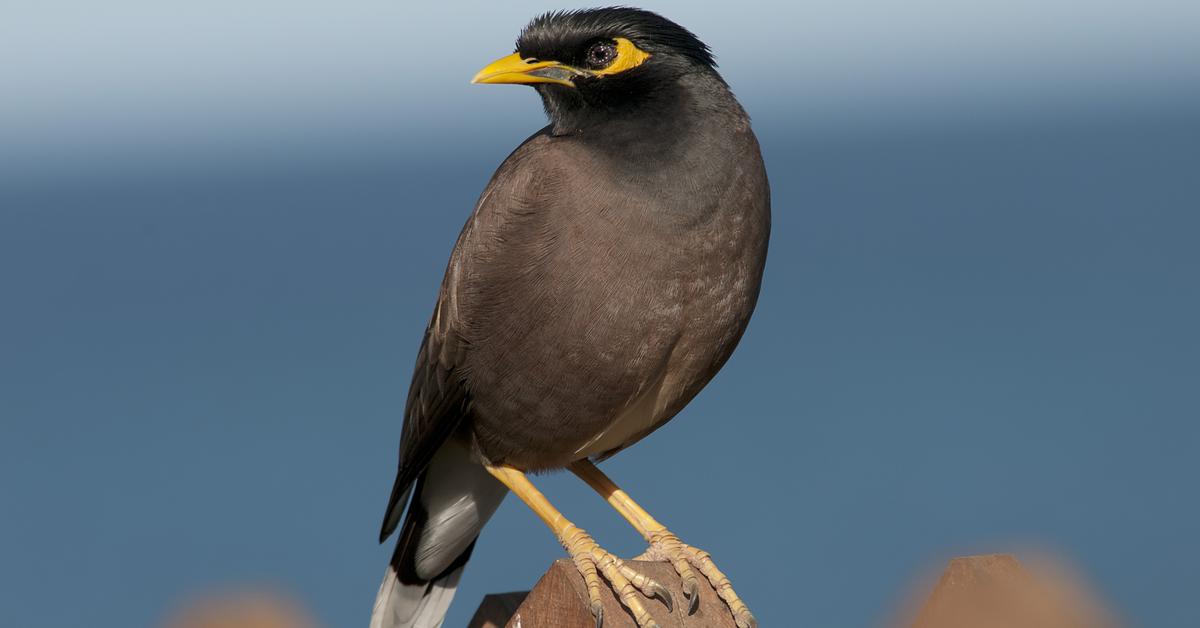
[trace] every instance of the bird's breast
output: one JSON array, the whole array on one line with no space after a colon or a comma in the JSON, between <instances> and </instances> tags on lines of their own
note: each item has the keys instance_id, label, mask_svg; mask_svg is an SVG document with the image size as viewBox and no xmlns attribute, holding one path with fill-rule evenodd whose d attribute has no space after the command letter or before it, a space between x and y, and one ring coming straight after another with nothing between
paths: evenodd
<instances>
[{"instance_id":1,"label":"bird's breast","mask_svg":"<svg viewBox=\"0 0 1200 628\"><path fill-rule=\"evenodd\" d=\"M586 456L596 456L630 445L673 416L708 382L731 353L751 314L759 288L769 220L765 200L755 193L760 180L733 172L701 189L685 186L683 191L616 184L605 196L592 196L590 201L551 207L522 233L507 235L504 246L523 246L523 237L537 241L515 280L506 281L502 304L472 342L473 425L484 456L530 470L559 467Z\"/></svg>"}]
</instances>

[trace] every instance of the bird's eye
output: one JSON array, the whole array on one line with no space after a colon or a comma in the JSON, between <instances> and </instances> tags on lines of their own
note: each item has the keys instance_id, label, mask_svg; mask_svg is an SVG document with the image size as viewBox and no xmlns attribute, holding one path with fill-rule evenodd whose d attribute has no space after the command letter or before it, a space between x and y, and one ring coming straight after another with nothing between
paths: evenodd
<instances>
[{"instance_id":1,"label":"bird's eye","mask_svg":"<svg viewBox=\"0 0 1200 628\"><path fill-rule=\"evenodd\" d=\"M617 48L615 43L611 41L601 41L593 44L589 47L585 55L585 61L589 68L598 70L607 67L613 62L617 55Z\"/></svg>"}]
</instances>

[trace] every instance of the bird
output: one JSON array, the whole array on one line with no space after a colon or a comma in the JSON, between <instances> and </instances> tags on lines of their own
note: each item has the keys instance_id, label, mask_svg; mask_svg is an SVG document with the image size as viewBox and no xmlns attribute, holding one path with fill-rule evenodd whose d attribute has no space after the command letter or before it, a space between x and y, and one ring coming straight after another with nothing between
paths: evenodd
<instances>
[{"instance_id":1,"label":"bird","mask_svg":"<svg viewBox=\"0 0 1200 628\"><path fill-rule=\"evenodd\" d=\"M641 440L678 414L727 362L746 329L759 296L770 233L770 190L760 147L747 114L717 70L713 52L689 30L653 12L624 7L549 12L534 18L520 33L513 52L479 70L472 83L532 85L542 102L549 123L522 142L496 169L457 238L417 355L403 418L397 472L381 528L380 542L400 531L371 615L370 628L428 628L440 626L483 526L511 491L552 530L584 579L597 627L605 622L600 592L610 586L639 628L657 627L647 605L674 605L666 588L603 548L551 504L528 479L530 474L567 469L596 491L646 539L648 557L670 561L679 575L689 614L696 611L700 578L708 579L740 628L756 626L754 616L707 553L680 540L602 472L596 464Z\"/></svg>"}]
</instances>

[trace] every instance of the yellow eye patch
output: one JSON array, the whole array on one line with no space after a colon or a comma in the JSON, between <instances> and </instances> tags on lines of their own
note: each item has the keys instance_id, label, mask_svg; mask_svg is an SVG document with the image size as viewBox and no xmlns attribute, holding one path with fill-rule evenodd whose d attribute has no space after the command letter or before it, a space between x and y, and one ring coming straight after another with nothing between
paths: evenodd
<instances>
[{"instance_id":1,"label":"yellow eye patch","mask_svg":"<svg viewBox=\"0 0 1200 628\"><path fill-rule=\"evenodd\" d=\"M592 74L603 76L617 74L641 65L651 55L636 46L633 42L625 38L618 37L614 39L616 46L616 56L612 63L603 69L592 71Z\"/></svg>"}]
</instances>

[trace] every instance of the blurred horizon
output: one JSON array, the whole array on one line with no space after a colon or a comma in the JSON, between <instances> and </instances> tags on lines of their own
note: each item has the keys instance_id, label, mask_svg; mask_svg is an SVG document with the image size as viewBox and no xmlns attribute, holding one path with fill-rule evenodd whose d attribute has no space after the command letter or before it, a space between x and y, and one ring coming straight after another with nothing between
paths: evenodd
<instances>
[{"instance_id":1,"label":"blurred horizon","mask_svg":"<svg viewBox=\"0 0 1200 628\"><path fill-rule=\"evenodd\" d=\"M506 88L499 93L467 82L481 64L509 52L518 31L533 15L564 6L545 2L523 2L508 6L476 1L446 6L369 1L350 5L296 5L275 0L218 1L195 7L144 0L118 0L97 8L68 0L55 0L12 10L0 26L0 56L26 61L0 67L0 128L12 158L0 165L0 181L74 172L97 174L123 163L165 162L183 167L196 159L216 161L248 152L269 164L330 145L334 155L372 145L389 147L485 134L507 137L509 128L535 131L543 117L531 89ZM1021 1L972 5L924 0L905 3L746 4L746 10L724 13L676 2L648 3L699 34L716 51L721 70L756 119L771 126L837 134L885 132L888 128L1086 113L1109 115L1173 107L1186 112L1200 102L1200 4L1179 0L1134 3L1105 0L1084 7L1065 2ZM453 27L451 43L427 24ZM527 126L489 124L490 119L516 120Z\"/></svg>"},{"instance_id":2,"label":"blurred horizon","mask_svg":"<svg viewBox=\"0 0 1200 628\"><path fill-rule=\"evenodd\" d=\"M1191 628L1197 623L1200 505L1192 496L1199 467L1200 246L1200 2L869 2L854 3L742 3L733 11L677 1L644 4L691 29L715 49L722 72L753 119L772 183L774 232L761 301L741 346L716 380L672 424L604 465L619 483L685 540L711 552L764 625L865 626L885 622L917 573L958 555L1040 548L1077 566L1129 625ZM546 120L532 89L467 84L478 67L509 52L520 28L550 3L331 4L220 0L202 5L125 0L99 5L53 0L8 9L0 27L0 77L0 497L0 611L13 626L155 626L183 603L214 591L267 588L299 600L323 626L364 625L392 546L374 542L392 478L408 375L453 240L497 164ZM445 625L464 625L484 593L528 588L562 550L535 517L510 498L482 534ZM579 482L559 473L536 480L561 510L619 555L640 553L639 539ZM696 473L697 454L726 459L722 474Z\"/></svg>"}]
</instances>

